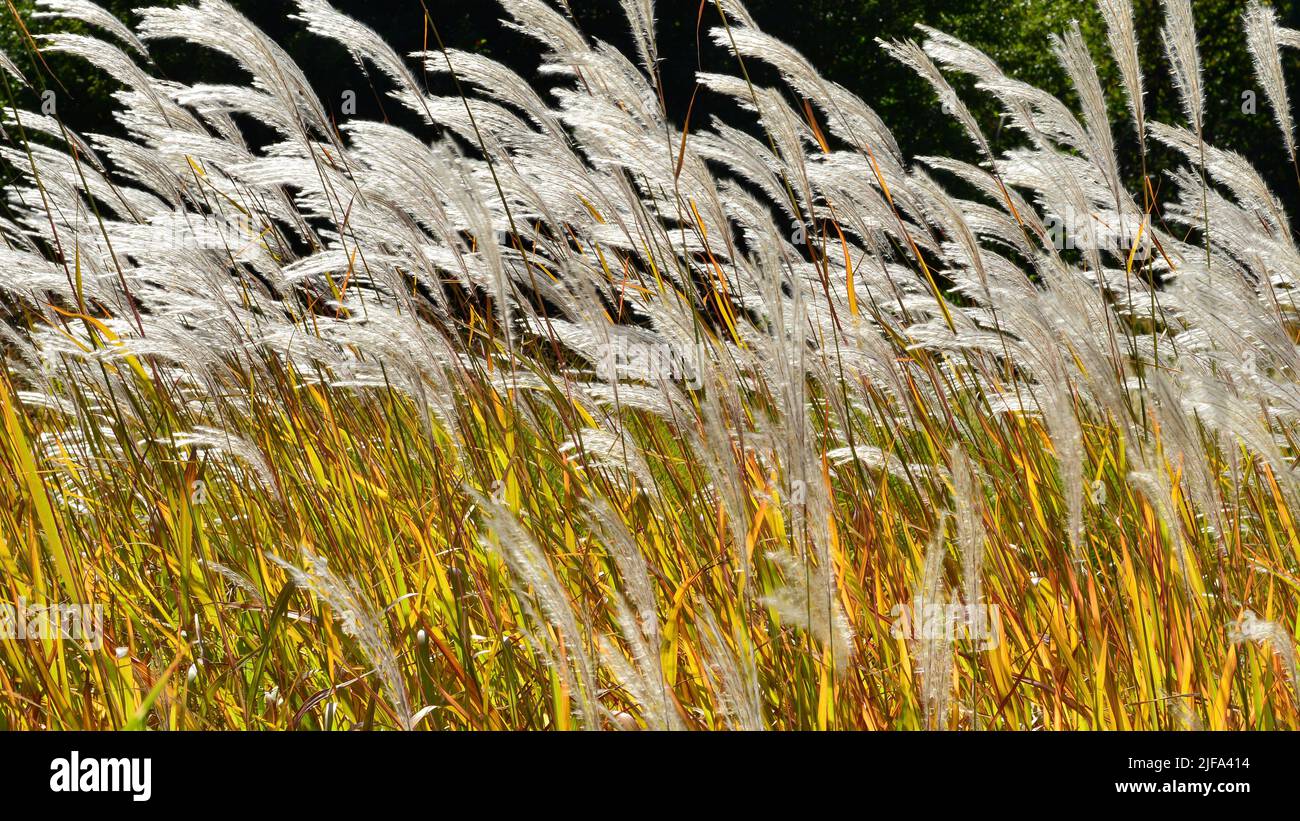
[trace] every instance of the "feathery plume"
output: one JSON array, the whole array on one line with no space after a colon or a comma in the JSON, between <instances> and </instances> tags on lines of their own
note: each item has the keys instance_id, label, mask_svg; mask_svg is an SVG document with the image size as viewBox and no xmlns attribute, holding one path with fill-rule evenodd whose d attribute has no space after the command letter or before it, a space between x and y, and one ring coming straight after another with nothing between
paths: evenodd
<instances>
[{"instance_id":1,"label":"feathery plume","mask_svg":"<svg viewBox=\"0 0 1300 821\"><path fill-rule=\"evenodd\" d=\"M354 581L341 578L331 570L327 561L304 546L299 549L305 566L299 567L278 556L267 555L267 559L284 569L299 588L309 592L327 604L345 633L357 641L359 647L377 672L386 696L396 712L401 729L412 729L412 720L408 697L401 675L397 657L383 635L382 629L368 602Z\"/></svg>"},{"instance_id":2,"label":"feathery plume","mask_svg":"<svg viewBox=\"0 0 1300 821\"><path fill-rule=\"evenodd\" d=\"M148 50L136 35L114 15L96 4L85 0L37 0L36 5L39 10L32 16L36 19L58 17L79 20L106 31L144 57L148 57Z\"/></svg>"},{"instance_id":3,"label":"feathery plume","mask_svg":"<svg viewBox=\"0 0 1300 821\"><path fill-rule=\"evenodd\" d=\"M1282 667L1298 697L1300 697L1300 678L1297 667L1297 658L1295 644L1290 634L1280 624L1260 618L1248 608L1231 627L1228 638L1235 644L1250 642L1271 649L1281 663Z\"/></svg>"},{"instance_id":4,"label":"feathery plume","mask_svg":"<svg viewBox=\"0 0 1300 821\"><path fill-rule=\"evenodd\" d=\"M1285 147L1290 158L1295 162L1296 156L1293 124L1278 45L1276 13L1272 8L1266 8L1255 0L1251 1L1243 15L1247 46L1251 54L1254 69L1274 111L1275 117L1282 134Z\"/></svg>"},{"instance_id":5,"label":"feathery plume","mask_svg":"<svg viewBox=\"0 0 1300 821\"><path fill-rule=\"evenodd\" d=\"M1108 43L1119 70L1129 108L1140 140L1145 138L1145 109L1143 77L1138 55L1138 46L1134 25L1133 9L1131 0L1098 0L1098 7L1106 24Z\"/></svg>"},{"instance_id":6,"label":"feathery plume","mask_svg":"<svg viewBox=\"0 0 1300 821\"><path fill-rule=\"evenodd\" d=\"M1167 57L1171 68L1171 76L1179 93L1185 114L1197 134L1202 133L1205 96L1202 79L1201 65L1193 15L1190 0L1160 0L1166 16L1162 33Z\"/></svg>"}]
</instances>

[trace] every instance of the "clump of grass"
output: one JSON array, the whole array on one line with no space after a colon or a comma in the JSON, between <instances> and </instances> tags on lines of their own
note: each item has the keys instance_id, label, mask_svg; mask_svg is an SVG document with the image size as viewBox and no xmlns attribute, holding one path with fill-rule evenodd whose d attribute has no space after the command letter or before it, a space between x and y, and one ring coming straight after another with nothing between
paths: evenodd
<instances>
[{"instance_id":1,"label":"clump of grass","mask_svg":"<svg viewBox=\"0 0 1300 821\"><path fill-rule=\"evenodd\" d=\"M701 74L699 91L738 101L745 123L669 123L658 83L652 3L626 3L636 58L587 39L564 13L538 0L501 0L507 16L545 52L536 85L484 57L442 48L405 58L321 0L299 0L304 26L346 45L428 129L418 133L356 119L336 125L288 55L221 0L143 12L135 32L109 24L110 41L59 33L35 42L89 59L119 81L121 137L77 135L35 110L23 77L9 71L3 161L19 172L0 222L5 372L0 384L0 599L101 604L106 609L102 647L72 638L0 642L0 721L4 728L862 728L1224 729L1300 727L1293 681L1300 536L1297 532L1297 251L1288 215L1245 160L1202 139L1203 87L1187 3L1168 2L1167 48L1189 123L1148 122L1129 3L1101 2L1144 159L1139 192L1124 185L1093 60L1076 28L1053 42L1082 112L1008 76L975 48L931 29L886 48L926 78L981 151L981 162L906 157L870 107L754 24L736 0L711 4L712 40L735 56L735 75ZM244 84L186 86L152 77L132 53L165 36L228 54L248 77ZM997 609L993 635L897 634L897 607L947 601ZM999 101L1022 144L997 155L946 78L956 72ZM1272 104L1287 106L1276 50L1300 39L1253 5L1245 25ZM1148 139L1184 158L1153 186ZM417 79L417 66L453 77L456 95L435 96ZM251 115L277 135L268 146L250 146L238 124ZM89 2L40 4L104 27ZM770 63L785 85L755 83L754 62ZM1290 113L1277 113L1291 152Z\"/></svg>"}]
</instances>

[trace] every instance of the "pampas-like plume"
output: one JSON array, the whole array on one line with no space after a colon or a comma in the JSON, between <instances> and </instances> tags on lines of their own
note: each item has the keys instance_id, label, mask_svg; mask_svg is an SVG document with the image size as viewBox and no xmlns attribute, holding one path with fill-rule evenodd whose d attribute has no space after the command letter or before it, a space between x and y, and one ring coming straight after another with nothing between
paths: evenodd
<instances>
[{"instance_id":1,"label":"pampas-like plume","mask_svg":"<svg viewBox=\"0 0 1300 821\"><path fill-rule=\"evenodd\" d=\"M1193 13L1189 0L1161 0L1165 15L1163 34L1166 55L1171 68L1170 74L1179 93L1185 114L1197 133L1203 131L1205 95Z\"/></svg>"},{"instance_id":2,"label":"pampas-like plume","mask_svg":"<svg viewBox=\"0 0 1300 821\"><path fill-rule=\"evenodd\" d=\"M630 25L637 50L646 71L654 74L658 60L655 39L655 13L653 0L619 0Z\"/></svg>"},{"instance_id":3,"label":"pampas-like plume","mask_svg":"<svg viewBox=\"0 0 1300 821\"><path fill-rule=\"evenodd\" d=\"M1252 57L1254 69L1273 109L1289 157L1295 162L1296 154L1293 125L1289 101L1284 79L1278 45L1276 13L1272 8L1266 8L1256 1L1252 0L1243 16L1247 45Z\"/></svg>"},{"instance_id":4,"label":"pampas-like plume","mask_svg":"<svg viewBox=\"0 0 1300 821\"><path fill-rule=\"evenodd\" d=\"M705 609L701 626L707 657L707 672L714 685L721 692L721 711L729 717L736 729L752 731L764 730L766 726L763 717L763 704L757 672L754 666L752 649L742 647L734 650L712 613Z\"/></svg>"},{"instance_id":5,"label":"pampas-like plume","mask_svg":"<svg viewBox=\"0 0 1300 821\"><path fill-rule=\"evenodd\" d=\"M776 592L765 598L764 602L778 612L783 619L806 630L820 642L823 648L829 652L831 660L836 669L842 672L850 662L853 654L853 630L843 610L830 568L823 566L811 566L806 562L801 566L800 562L787 554L772 552L767 558L782 570L785 582Z\"/></svg>"},{"instance_id":6,"label":"pampas-like plume","mask_svg":"<svg viewBox=\"0 0 1300 821\"><path fill-rule=\"evenodd\" d=\"M992 158L992 152L983 133L970 110L920 46L910 39L902 42L887 43L879 41L886 52L914 70L934 88L945 110L951 110L979 148L984 156Z\"/></svg>"},{"instance_id":7,"label":"pampas-like plume","mask_svg":"<svg viewBox=\"0 0 1300 821\"><path fill-rule=\"evenodd\" d=\"M964 587L964 604L969 608L979 605L982 598L982 580L985 533L980 506L980 484L969 459L957 443L950 450L950 460L954 491L954 511L958 545L962 563L962 576Z\"/></svg>"},{"instance_id":8,"label":"pampas-like plume","mask_svg":"<svg viewBox=\"0 0 1300 821\"><path fill-rule=\"evenodd\" d=\"M1238 620L1232 626L1229 633L1230 640L1234 643L1252 642L1258 645L1271 649L1281 663L1296 696L1300 698L1300 677L1298 673L1295 643L1288 631L1275 622L1262 619L1249 609L1244 611Z\"/></svg>"},{"instance_id":9,"label":"pampas-like plume","mask_svg":"<svg viewBox=\"0 0 1300 821\"><path fill-rule=\"evenodd\" d=\"M412 712L397 657L384 636L384 630L363 593L353 580L342 578L332 571L326 559L317 555L305 546L299 549L305 566L300 567L278 556L267 555L267 559L284 569L298 587L310 593L328 605L344 632L356 640L359 647L373 666L383 686L384 694L394 709L400 726L404 729L412 729Z\"/></svg>"},{"instance_id":10,"label":"pampas-like plume","mask_svg":"<svg viewBox=\"0 0 1300 821\"><path fill-rule=\"evenodd\" d=\"M490 498L469 490L485 514L487 528L495 534L495 541L484 538L483 545L504 560L518 589L521 602L536 624L551 626L561 643L555 650L546 635L536 636L535 640L561 674L577 702L577 709L586 727L598 727L598 710L595 700L595 672L584 647L586 632L581 627L562 583L556 576L545 553L509 508ZM620 668L617 672L635 680L636 675ZM608 661L615 658L617 652L603 654Z\"/></svg>"},{"instance_id":11,"label":"pampas-like plume","mask_svg":"<svg viewBox=\"0 0 1300 821\"><path fill-rule=\"evenodd\" d=\"M26 79L19 69L6 54L0 51L0 71L6 72L22 85L27 85Z\"/></svg>"},{"instance_id":12,"label":"pampas-like plume","mask_svg":"<svg viewBox=\"0 0 1300 821\"><path fill-rule=\"evenodd\" d=\"M1095 149L1095 160L1115 194L1116 207L1123 211L1119 165L1116 159L1104 94L1097 71L1083 38L1078 22L1073 20L1070 28L1063 37L1053 37L1053 46L1057 57L1069 76L1082 104L1085 124L1091 141Z\"/></svg>"},{"instance_id":13,"label":"pampas-like plume","mask_svg":"<svg viewBox=\"0 0 1300 821\"><path fill-rule=\"evenodd\" d=\"M939 519L923 557L922 576L914 593L911 605L917 670L921 677L921 698L927 729L947 729L953 682L953 642L949 622L949 601L944 580L944 565L946 550L947 516Z\"/></svg>"},{"instance_id":14,"label":"pampas-like plume","mask_svg":"<svg viewBox=\"0 0 1300 821\"><path fill-rule=\"evenodd\" d=\"M142 41L121 21L111 13L88 0L37 0L36 7L41 10L32 16L37 19L49 17L76 19L106 31L122 42L128 45L142 56L147 57L149 52Z\"/></svg>"},{"instance_id":15,"label":"pampas-like plume","mask_svg":"<svg viewBox=\"0 0 1300 821\"><path fill-rule=\"evenodd\" d=\"M1171 76L1179 92L1185 113L1196 135L1202 170L1202 208L1204 221L1201 227L1204 235L1205 259L1207 269L1211 264L1211 245L1208 208L1209 186L1205 180L1204 159L1206 148L1204 137L1204 115L1205 95L1194 18L1189 0L1161 0L1165 13L1163 36L1167 58L1171 67Z\"/></svg>"},{"instance_id":16,"label":"pampas-like plume","mask_svg":"<svg viewBox=\"0 0 1300 821\"><path fill-rule=\"evenodd\" d=\"M1106 23L1108 41L1112 54L1118 65L1128 104L1139 139L1145 138L1145 107L1143 77L1138 54L1138 45L1134 27L1132 0L1098 0L1098 7Z\"/></svg>"}]
</instances>

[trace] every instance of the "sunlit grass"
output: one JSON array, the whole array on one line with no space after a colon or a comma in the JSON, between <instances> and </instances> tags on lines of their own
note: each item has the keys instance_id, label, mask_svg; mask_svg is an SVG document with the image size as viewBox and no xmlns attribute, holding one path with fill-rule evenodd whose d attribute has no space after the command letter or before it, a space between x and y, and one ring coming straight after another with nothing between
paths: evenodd
<instances>
[{"instance_id":1,"label":"sunlit grass","mask_svg":"<svg viewBox=\"0 0 1300 821\"><path fill-rule=\"evenodd\" d=\"M545 626L527 623L502 562L482 546L469 488L496 494L540 543L574 610L593 632L616 632L610 599L619 579L614 561L586 523L585 500L607 498L646 556L661 611L661 661L673 708L687 726L709 728L727 724L703 645L703 611L710 612L737 655L751 654L767 726L779 728L908 728L922 726L915 662L906 642L891 637L892 608L909 599L937 521L931 500L946 495L945 482L838 469L830 476L832 552L839 596L854 632L852 660L834 674L821 647L743 595L723 510L698 504L699 471L668 429L650 419L632 427L658 481L653 494L619 485L557 452L565 421L551 418L541 430L467 376L459 430L427 429L412 402L392 393L339 391L308 384L287 369L268 369L279 381L241 384L257 413L221 424L258 450L274 482L267 488L240 459L159 444L210 419L174 405L162 385L136 376L126 397L150 428L107 411L86 384L73 386L71 419L94 417L116 441L137 443L121 455L61 460L55 453L95 448L60 436L52 412L23 409L6 380L0 516L6 593L30 601L100 601L108 614L104 650L87 654L73 641L0 644L7 727L317 728L394 725L398 721L364 655L321 602L297 590L267 556L295 557L306 547L357 583L374 610L423 726L447 728L569 727L573 709L565 683L524 638ZM1092 494L1082 560L1074 563L1061 537L1064 511L1049 442L1040 427L1021 418L994 424L972 408L967 422L990 430L969 452L985 482L979 513L987 533L985 594L1000 609L1002 633L993 651L958 645L950 727L1076 729L1293 727L1296 697L1273 653L1228 642L1241 597L1267 605L1261 617L1290 625L1296 619L1294 565L1300 540L1266 468L1243 470L1240 507L1223 546L1202 538L1187 546L1194 586L1184 586L1170 539L1152 508L1123 478L1131 468L1112 430L1094 425L1085 437ZM789 522L771 501L775 480L752 463L740 467L746 492L745 553L753 558L757 592L778 586L777 568L763 557L787 542ZM936 441L892 442L897 457L922 463L947 450L949 423L932 418ZM598 699L613 714L638 712L615 683L604 681ZM1182 507L1178 524L1195 533ZM32 449L45 436L47 457Z\"/></svg>"},{"instance_id":2,"label":"sunlit grass","mask_svg":"<svg viewBox=\"0 0 1300 821\"><path fill-rule=\"evenodd\" d=\"M240 162L155 151L189 218L237 213L252 229L240 248L149 248L134 230L161 226L92 208L79 152L67 171L36 148L53 135L22 131L8 163L26 163L25 232L2 225L9 268L50 266L7 287L6 367L0 393L0 601L99 603L105 612L102 647L71 639L0 640L0 729L635 729L1298 729L1293 635L1300 624L1293 413L1286 404L1295 380L1293 312L1247 266L1198 269L1208 253L1249 255L1205 225L1225 224L1258 242L1282 241L1194 186L1175 211L1199 233L1176 239L1145 194L1146 213L1114 191L1160 245L1156 254L1113 248L1103 290L1087 254L1059 254L1033 232L1039 218L990 171L980 202L960 199L841 132L824 98L789 109L774 92L761 106L793 136L769 132L771 179L745 187L710 176L725 150L767 152L761 144L685 130L640 166L663 173L659 190L623 167L609 173L546 141L547 120L517 146L479 123L462 97L425 101L460 137L422 155L388 132L348 133L360 161L347 160L338 130L279 147L312 173L262 186ZM592 354L613 326L635 324L649 337L699 345L698 380L593 377ZM584 70L611 85L567 100L566 125L591 152L615 153L587 121L653 106L652 79L592 49ZM1243 382L1232 337L1203 315L1199 292L1176 282L1182 313L1157 305L1157 277L1195 282L1206 271L1231 280L1264 365ZM994 611L992 636L900 635L899 610L928 597ZM770 214L747 210L757 191L817 220L804 249L788 244ZM383 196L404 170L439 179L394 205ZM833 160L874 199L862 206L824 170ZM953 213L985 220L967 248ZM279 281L287 270L332 254L317 272ZM751 36L734 12L717 41ZM1078 152L1043 143L1042 154L1082 164ZM730 93L758 102L746 71ZM662 123L636 134L658 148ZM555 153L542 175L537 144ZM1183 405L1193 387L1210 397Z\"/></svg>"}]
</instances>

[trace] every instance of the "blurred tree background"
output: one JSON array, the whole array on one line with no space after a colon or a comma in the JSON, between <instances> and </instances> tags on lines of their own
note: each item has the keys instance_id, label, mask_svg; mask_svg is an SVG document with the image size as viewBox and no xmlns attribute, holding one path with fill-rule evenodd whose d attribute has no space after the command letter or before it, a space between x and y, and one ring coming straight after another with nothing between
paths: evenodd
<instances>
[{"instance_id":1,"label":"blurred tree background","mask_svg":"<svg viewBox=\"0 0 1300 821\"><path fill-rule=\"evenodd\" d=\"M1049 38L1078 17L1108 90L1121 162L1136 181L1137 152L1114 65L1106 49L1104 27L1093 3L1047 0L748 0L747 7L762 27L800 50L826 77L847 87L877 109L909 156L935 154L974 158L969 142L924 83L884 54L875 40L918 37L917 22L940 28L985 50L1008 73L1072 102L1072 91L1050 48ZM1193 0L1207 90L1207 140L1243 154L1262 172L1293 211L1300 200L1300 185L1286 158L1269 106L1252 73L1241 23L1244 0ZM443 41L450 47L480 52L506 63L531 80L540 55L531 40L500 25L501 10L491 0L343 0L333 5L376 29L400 54L435 46L437 37L425 21L424 4ZM113 82L75 59L34 55L19 19L33 32L82 29L80 25L32 19L34 0L0 0L0 46L40 89L55 89L61 119L80 132L112 131ZM296 5L290 0L229 0L290 52L311 78L326 106L338 113L345 90L355 91L359 117L390 117L404 126L420 127L386 95L387 84L360 71L343 48L310 34L292 16ZM708 31L720 20L711 0L659 0L657 4L659 41L666 100L677 121L683 121L697 70L734 71L732 60L708 39ZM1147 89L1148 119L1184 124L1175 93L1165 74L1166 64L1159 35L1162 19L1159 0L1134 0ZM243 74L224 57L174 41L150 43L159 73L179 81L239 82ZM569 8L587 34L631 49L618 0L556 0ZM996 106L967 83L956 82L998 149L1014 144L1019 136L1002 131ZM132 25L138 17L130 10L151 0L100 0L101 4ZM1282 24L1300 29L1300 2L1277 0L1276 5ZM697 127L722 104L702 94L693 116ZM1286 50L1283 60L1289 79L1300 79L1300 55ZM1243 95L1252 90L1256 99L1253 113L1243 109ZM36 94L29 90L22 102L35 107ZM755 80L772 83L776 78L758 71ZM176 0L153 0L154 5L177 5Z\"/></svg>"}]
</instances>

